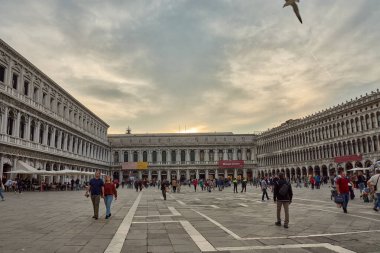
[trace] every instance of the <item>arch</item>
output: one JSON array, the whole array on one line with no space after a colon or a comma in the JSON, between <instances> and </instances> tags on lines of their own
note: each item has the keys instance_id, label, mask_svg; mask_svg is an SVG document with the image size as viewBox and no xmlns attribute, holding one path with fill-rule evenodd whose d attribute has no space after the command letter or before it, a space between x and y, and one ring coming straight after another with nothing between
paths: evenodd
<instances>
[{"instance_id":1,"label":"arch","mask_svg":"<svg viewBox=\"0 0 380 253\"><path fill-rule=\"evenodd\" d=\"M364 163L365 168L367 168L371 166L373 164L372 161L368 160L367 159Z\"/></svg>"},{"instance_id":2,"label":"arch","mask_svg":"<svg viewBox=\"0 0 380 253\"><path fill-rule=\"evenodd\" d=\"M307 172L308 175L313 175L314 173L313 172L313 168L310 166L308 166L308 172L307 170L308 174Z\"/></svg>"},{"instance_id":3,"label":"arch","mask_svg":"<svg viewBox=\"0 0 380 253\"><path fill-rule=\"evenodd\" d=\"M328 169L326 165L322 165L322 171L321 172L323 173L321 173L323 177L327 177L328 175Z\"/></svg>"},{"instance_id":4,"label":"arch","mask_svg":"<svg viewBox=\"0 0 380 253\"><path fill-rule=\"evenodd\" d=\"M358 161L356 162L355 163L355 167L359 168L363 168L363 164L359 161Z\"/></svg>"},{"instance_id":5,"label":"arch","mask_svg":"<svg viewBox=\"0 0 380 253\"><path fill-rule=\"evenodd\" d=\"M314 174L320 176L321 174L321 170L319 166L317 165L315 166L314 167Z\"/></svg>"}]
</instances>

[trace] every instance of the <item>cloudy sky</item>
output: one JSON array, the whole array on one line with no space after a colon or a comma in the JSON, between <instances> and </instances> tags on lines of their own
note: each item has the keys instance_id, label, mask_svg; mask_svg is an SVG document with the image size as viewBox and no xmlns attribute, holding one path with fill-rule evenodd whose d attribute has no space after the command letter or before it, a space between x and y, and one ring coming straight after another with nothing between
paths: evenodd
<instances>
[{"instance_id":1,"label":"cloudy sky","mask_svg":"<svg viewBox=\"0 0 380 253\"><path fill-rule=\"evenodd\" d=\"M301 0L299 7L304 24L300 24L290 7L282 8L283 0L146 0L93 1L75 0L55 1L3 0L1 4L0 27L0 37L14 48L110 125L109 133L123 133L129 124L135 133L169 132L188 131L231 131L235 133L250 133L274 127L287 120L301 117L380 88L380 5L378 0Z\"/></svg>"}]
</instances>

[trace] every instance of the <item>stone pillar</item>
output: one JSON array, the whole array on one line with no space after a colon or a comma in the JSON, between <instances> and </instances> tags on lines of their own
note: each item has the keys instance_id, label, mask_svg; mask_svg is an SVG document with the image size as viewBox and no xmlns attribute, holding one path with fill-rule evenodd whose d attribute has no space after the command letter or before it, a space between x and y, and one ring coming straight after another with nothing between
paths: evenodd
<instances>
[{"instance_id":1,"label":"stone pillar","mask_svg":"<svg viewBox=\"0 0 380 253\"><path fill-rule=\"evenodd\" d=\"M198 163L200 162L200 151L201 150L197 149L195 151L195 162Z\"/></svg>"},{"instance_id":2,"label":"stone pillar","mask_svg":"<svg viewBox=\"0 0 380 253\"><path fill-rule=\"evenodd\" d=\"M124 151L122 150L118 150L119 156L119 161L121 164L124 160L124 156L123 158L124 154Z\"/></svg>"},{"instance_id":3,"label":"stone pillar","mask_svg":"<svg viewBox=\"0 0 380 253\"><path fill-rule=\"evenodd\" d=\"M242 150L242 160L246 161L247 159L248 161L247 156L247 150L248 149L244 148Z\"/></svg>"},{"instance_id":4,"label":"stone pillar","mask_svg":"<svg viewBox=\"0 0 380 253\"><path fill-rule=\"evenodd\" d=\"M228 150L227 149L223 149L223 160L228 160L228 153L227 155Z\"/></svg>"},{"instance_id":5,"label":"stone pillar","mask_svg":"<svg viewBox=\"0 0 380 253\"><path fill-rule=\"evenodd\" d=\"M196 169L196 178L199 179L199 171L200 170Z\"/></svg>"},{"instance_id":6,"label":"stone pillar","mask_svg":"<svg viewBox=\"0 0 380 253\"><path fill-rule=\"evenodd\" d=\"M121 170L119 170L119 181L120 185L123 180L123 171Z\"/></svg>"},{"instance_id":7,"label":"stone pillar","mask_svg":"<svg viewBox=\"0 0 380 253\"><path fill-rule=\"evenodd\" d=\"M2 180L3 173L4 159L2 155L0 153L0 180Z\"/></svg>"},{"instance_id":8,"label":"stone pillar","mask_svg":"<svg viewBox=\"0 0 380 253\"><path fill-rule=\"evenodd\" d=\"M2 112L2 123L1 132L2 134L6 134L7 128L7 122L8 110L9 110L7 106L6 105ZM0 109L1 111L1 107Z\"/></svg>"},{"instance_id":9,"label":"stone pillar","mask_svg":"<svg viewBox=\"0 0 380 253\"><path fill-rule=\"evenodd\" d=\"M148 150L147 153L147 161L148 163L152 163L152 150Z\"/></svg>"},{"instance_id":10,"label":"stone pillar","mask_svg":"<svg viewBox=\"0 0 380 253\"><path fill-rule=\"evenodd\" d=\"M208 163L210 159L209 158L209 150L207 149L205 150L204 151L204 160L207 164Z\"/></svg>"},{"instance_id":11,"label":"stone pillar","mask_svg":"<svg viewBox=\"0 0 380 253\"><path fill-rule=\"evenodd\" d=\"M228 177L228 173L227 169L224 169L224 178L227 178Z\"/></svg>"},{"instance_id":12,"label":"stone pillar","mask_svg":"<svg viewBox=\"0 0 380 253\"><path fill-rule=\"evenodd\" d=\"M21 119L21 115L20 111L17 111L16 119L15 123L14 132L14 136L17 138L19 138L20 123Z\"/></svg>"},{"instance_id":13,"label":"stone pillar","mask_svg":"<svg viewBox=\"0 0 380 253\"><path fill-rule=\"evenodd\" d=\"M161 180L161 170L158 170L158 180L162 181Z\"/></svg>"},{"instance_id":14,"label":"stone pillar","mask_svg":"<svg viewBox=\"0 0 380 253\"><path fill-rule=\"evenodd\" d=\"M237 178L237 169L234 169L234 178Z\"/></svg>"},{"instance_id":15,"label":"stone pillar","mask_svg":"<svg viewBox=\"0 0 380 253\"><path fill-rule=\"evenodd\" d=\"M243 176L246 180L247 178L247 169L243 169Z\"/></svg>"},{"instance_id":16,"label":"stone pillar","mask_svg":"<svg viewBox=\"0 0 380 253\"><path fill-rule=\"evenodd\" d=\"M159 149L157 152L157 162L160 164L162 161L162 151Z\"/></svg>"},{"instance_id":17,"label":"stone pillar","mask_svg":"<svg viewBox=\"0 0 380 253\"><path fill-rule=\"evenodd\" d=\"M180 180L180 171L181 170L177 169L177 180Z\"/></svg>"},{"instance_id":18,"label":"stone pillar","mask_svg":"<svg viewBox=\"0 0 380 253\"><path fill-rule=\"evenodd\" d=\"M187 149L186 149L185 153L186 151L185 160L186 162L190 162L190 151L191 150Z\"/></svg>"},{"instance_id":19,"label":"stone pillar","mask_svg":"<svg viewBox=\"0 0 380 253\"><path fill-rule=\"evenodd\" d=\"M43 141L43 145L45 145L46 147L47 143L48 131L48 126L46 123L44 126L43 124L44 130Z\"/></svg>"},{"instance_id":20,"label":"stone pillar","mask_svg":"<svg viewBox=\"0 0 380 253\"><path fill-rule=\"evenodd\" d=\"M55 133L56 131L54 127L52 133L51 137L51 141L50 146L52 147L56 147L54 146L55 144Z\"/></svg>"},{"instance_id":21,"label":"stone pillar","mask_svg":"<svg viewBox=\"0 0 380 253\"><path fill-rule=\"evenodd\" d=\"M148 170L148 180L151 181L152 179L152 172L149 168Z\"/></svg>"},{"instance_id":22,"label":"stone pillar","mask_svg":"<svg viewBox=\"0 0 380 253\"><path fill-rule=\"evenodd\" d=\"M205 175L206 181L209 177L209 171L207 168L205 171Z\"/></svg>"},{"instance_id":23,"label":"stone pillar","mask_svg":"<svg viewBox=\"0 0 380 253\"><path fill-rule=\"evenodd\" d=\"M218 151L220 150L216 149L214 151L214 161L219 161L219 155Z\"/></svg>"},{"instance_id":24,"label":"stone pillar","mask_svg":"<svg viewBox=\"0 0 380 253\"><path fill-rule=\"evenodd\" d=\"M171 178L171 172L168 168L167 171L167 180L169 180L170 182Z\"/></svg>"},{"instance_id":25,"label":"stone pillar","mask_svg":"<svg viewBox=\"0 0 380 253\"><path fill-rule=\"evenodd\" d=\"M26 121L25 124L26 122L25 129L26 127L25 132L25 139L28 141L30 141L30 133L31 119L30 117L26 117Z\"/></svg>"},{"instance_id":26,"label":"stone pillar","mask_svg":"<svg viewBox=\"0 0 380 253\"><path fill-rule=\"evenodd\" d=\"M142 178L142 171L140 169L138 172L138 176L141 181Z\"/></svg>"},{"instance_id":27,"label":"stone pillar","mask_svg":"<svg viewBox=\"0 0 380 253\"><path fill-rule=\"evenodd\" d=\"M181 150L177 149L176 152L176 162L178 163L179 162L180 164L181 160Z\"/></svg>"},{"instance_id":28,"label":"stone pillar","mask_svg":"<svg viewBox=\"0 0 380 253\"><path fill-rule=\"evenodd\" d=\"M233 155L232 160L237 160L238 159L237 154L237 150L235 147L233 150Z\"/></svg>"},{"instance_id":29,"label":"stone pillar","mask_svg":"<svg viewBox=\"0 0 380 253\"><path fill-rule=\"evenodd\" d=\"M82 141L83 143L82 139L77 140L79 141L78 151L78 155L82 155Z\"/></svg>"}]
</instances>

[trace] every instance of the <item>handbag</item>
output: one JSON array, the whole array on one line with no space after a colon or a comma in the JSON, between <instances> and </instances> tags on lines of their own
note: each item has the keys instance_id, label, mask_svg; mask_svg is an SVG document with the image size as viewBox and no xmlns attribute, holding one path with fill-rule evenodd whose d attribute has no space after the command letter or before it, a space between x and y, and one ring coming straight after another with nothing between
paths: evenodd
<instances>
[{"instance_id":1,"label":"handbag","mask_svg":"<svg viewBox=\"0 0 380 253\"><path fill-rule=\"evenodd\" d=\"M334 202L338 204L342 204L344 201L344 199L342 195L336 195L334 199Z\"/></svg>"}]
</instances>

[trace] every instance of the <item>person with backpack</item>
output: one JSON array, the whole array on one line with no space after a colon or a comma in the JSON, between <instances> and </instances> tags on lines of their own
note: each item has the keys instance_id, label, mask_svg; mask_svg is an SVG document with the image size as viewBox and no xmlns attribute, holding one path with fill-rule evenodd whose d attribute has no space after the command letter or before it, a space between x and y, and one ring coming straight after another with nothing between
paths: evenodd
<instances>
[{"instance_id":1,"label":"person with backpack","mask_svg":"<svg viewBox=\"0 0 380 253\"><path fill-rule=\"evenodd\" d=\"M277 223L276 221L274 225L281 226L281 211L282 205L284 208L285 215L284 224L284 228L288 228L289 220L289 205L291 204L293 195L291 184L287 182L285 178L284 173L280 172L282 173L279 173L279 178L277 182L275 183L274 188L274 196L276 197L277 203Z\"/></svg>"},{"instance_id":2,"label":"person with backpack","mask_svg":"<svg viewBox=\"0 0 380 253\"><path fill-rule=\"evenodd\" d=\"M238 183L237 179L235 178L233 178L233 182L232 180L233 184L234 189L233 187L234 193L238 193L237 187Z\"/></svg>"},{"instance_id":3,"label":"person with backpack","mask_svg":"<svg viewBox=\"0 0 380 253\"><path fill-rule=\"evenodd\" d=\"M242 181L242 188L241 193L243 193L243 191L246 192L247 184L247 180L244 176L243 178Z\"/></svg>"}]
</instances>

